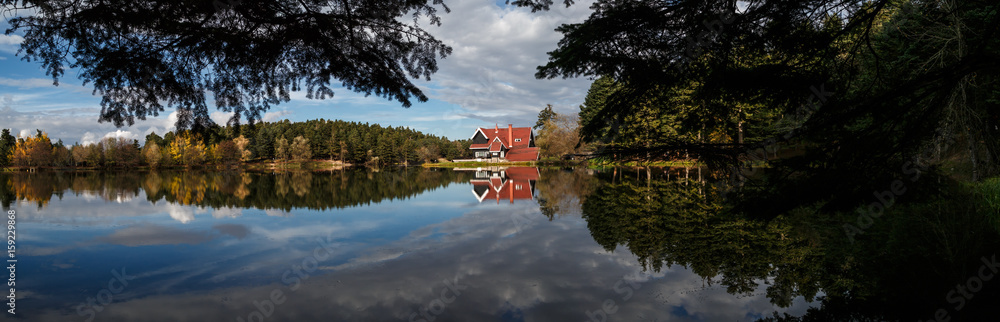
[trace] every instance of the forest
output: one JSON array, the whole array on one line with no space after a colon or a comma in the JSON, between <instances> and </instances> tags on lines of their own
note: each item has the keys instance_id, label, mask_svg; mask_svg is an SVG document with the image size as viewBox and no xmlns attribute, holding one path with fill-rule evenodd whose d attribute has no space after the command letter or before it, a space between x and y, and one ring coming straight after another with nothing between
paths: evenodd
<instances>
[{"instance_id":1,"label":"forest","mask_svg":"<svg viewBox=\"0 0 1000 322\"><path fill-rule=\"evenodd\" d=\"M468 152L469 140L455 141L402 127L385 127L375 124L320 119L303 122L265 122L240 126L222 126L214 125L188 130L172 131L162 134L150 133L142 140L113 137L107 137L95 143L66 145L60 139L53 144L45 132L37 130L34 136L15 138L7 128L0 133L0 166L37 167L78 167L127 168L140 166L159 167L220 165L228 166L244 163L267 162L299 162L318 159L340 162L344 164L371 165L415 164L462 157Z\"/></svg>"}]
</instances>

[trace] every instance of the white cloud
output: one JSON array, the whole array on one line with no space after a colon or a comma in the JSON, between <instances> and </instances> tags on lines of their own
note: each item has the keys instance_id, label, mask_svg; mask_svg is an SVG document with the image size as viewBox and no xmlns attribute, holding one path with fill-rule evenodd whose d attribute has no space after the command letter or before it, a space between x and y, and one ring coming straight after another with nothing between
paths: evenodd
<instances>
[{"instance_id":1,"label":"white cloud","mask_svg":"<svg viewBox=\"0 0 1000 322\"><path fill-rule=\"evenodd\" d=\"M83 145L96 144L99 140L94 133L90 132L86 132L81 138L81 139L80 143Z\"/></svg>"},{"instance_id":2,"label":"white cloud","mask_svg":"<svg viewBox=\"0 0 1000 322\"><path fill-rule=\"evenodd\" d=\"M38 88L49 88L53 87L53 83L52 79L38 78L15 79L3 77L0 77L0 85L5 86L13 87L21 89Z\"/></svg>"},{"instance_id":3,"label":"white cloud","mask_svg":"<svg viewBox=\"0 0 1000 322\"><path fill-rule=\"evenodd\" d=\"M268 112L264 113L262 117L262 121L268 122L272 122L284 119L287 119L287 116L292 114L292 112L288 110L279 110L281 111Z\"/></svg>"},{"instance_id":4,"label":"white cloud","mask_svg":"<svg viewBox=\"0 0 1000 322\"><path fill-rule=\"evenodd\" d=\"M6 35L0 34L0 52L4 52L13 54L17 52L19 46L24 40L23 36L17 35Z\"/></svg>"},{"instance_id":5,"label":"white cloud","mask_svg":"<svg viewBox=\"0 0 1000 322\"><path fill-rule=\"evenodd\" d=\"M140 135L130 132L132 131L124 131L119 129L113 132L110 132L104 135L104 138L117 138L134 139L138 139Z\"/></svg>"},{"instance_id":6,"label":"white cloud","mask_svg":"<svg viewBox=\"0 0 1000 322\"><path fill-rule=\"evenodd\" d=\"M581 21L589 15L589 1L578 3L569 8L555 6L549 11L533 13L523 8L501 8L486 0L468 0L448 4L452 11L442 17L442 26L429 28L430 32L453 48L453 54L440 62L439 72L432 76L432 82L422 87L434 98L458 105L471 112L465 116L491 123L495 122L520 124L533 123L538 112L547 104L553 104L559 113L575 113L591 82L585 79L567 79L540 80L533 78L537 66L545 64L548 58L546 52L553 50L562 36L553 30L561 24Z\"/></svg>"},{"instance_id":7,"label":"white cloud","mask_svg":"<svg viewBox=\"0 0 1000 322\"><path fill-rule=\"evenodd\" d=\"M210 113L210 118L216 123L220 125L223 125L228 124L227 123L234 113L232 112L215 111Z\"/></svg>"}]
</instances>

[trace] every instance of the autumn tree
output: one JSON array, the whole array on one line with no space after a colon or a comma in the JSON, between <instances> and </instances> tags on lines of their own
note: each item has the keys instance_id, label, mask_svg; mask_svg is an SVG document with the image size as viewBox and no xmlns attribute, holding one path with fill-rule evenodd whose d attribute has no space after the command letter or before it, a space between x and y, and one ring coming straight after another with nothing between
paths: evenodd
<instances>
[{"instance_id":1,"label":"autumn tree","mask_svg":"<svg viewBox=\"0 0 1000 322\"><path fill-rule=\"evenodd\" d=\"M290 150L289 145L287 140L284 136L280 136L275 142L275 155L278 160L286 161L290 159Z\"/></svg>"},{"instance_id":2,"label":"autumn tree","mask_svg":"<svg viewBox=\"0 0 1000 322\"><path fill-rule=\"evenodd\" d=\"M289 152L291 156L295 161L299 162L311 159L312 153L309 143L309 139L305 138L302 136L298 136L293 139L293 143L289 146Z\"/></svg>"},{"instance_id":3,"label":"autumn tree","mask_svg":"<svg viewBox=\"0 0 1000 322\"><path fill-rule=\"evenodd\" d=\"M53 164L57 166L71 166L74 164L72 156L69 149L65 146L61 139L57 141L57 143L52 145Z\"/></svg>"},{"instance_id":4,"label":"autumn tree","mask_svg":"<svg viewBox=\"0 0 1000 322\"><path fill-rule=\"evenodd\" d=\"M170 145L169 151L172 159L176 164L182 164L186 166L197 166L202 164L205 160L205 146L201 141L188 131L184 131L174 137Z\"/></svg>"},{"instance_id":5,"label":"autumn tree","mask_svg":"<svg viewBox=\"0 0 1000 322\"><path fill-rule=\"evenodd\" d=\"M140 152L130 139L120 137L116 138L112 137L103 138L100 145L103 150L105 166L112 167L132 167L138 164L140 159Z\"/></svg>"},{"instance_id":6,"label":"autumn tree","mask_svg":"<svg viewBox=\"0 0 1000 322\"><path fill-rule=\"evenodd\" d=\"M424 162L430 162L435 161L439 158L439 154L437 146L431 145L427 145L417 149L416 154L419 159Z\"/></svg>"},{"instance_id":7,"label":"autumn tree","mask_svg":"<svg viewBox=\"0 0 1000 322\"><path fill-rule=\"evenodd\" d=\"M70 147L70 154L73 160L73 166L78 166L86 162L86 148L80 144L76 143Z\"/></svg>"},{"instance_id":8,"label":"autumn tree","mask_svg":"<svg viewBox=\"0 0 1000 322\"><path fill-rule=\"evenodd\" d=\"M555 113L542 123L542 128L536 137L536 143L539 148L542 157L562 157L569 154L579 153L581 148L576 146L579 139L579 124L578 119L574 116L568 116Z\"/></svg>"},{"instance_id":9,"label":"autumn tree","mask_svg":"<svg viewBox=\"0 0 1000 322\"><path fill-rule=\"evenodd\" d=\"M247 162L251 160L252 152L248 148L249 143L250 145L250 140L241 135L236 138L233 141L238 151L240 160L243 162Z\"/></svg>"},{"instance_id":10,"label":"autumn tree","mask_svg":"<svg viewBox=\"0 0 1000 322\"><path fill-rule=\"evenodd\" d=\"M205 162L206 158L206 149L204 145L198 140L189 137L188 140L189 141L186 147L184 155L184 164L187 166L200 166Z\"/></svg>"},{"instance_id":11,"label":"autumn tree","mask_svg":"<svg viewBox=\"0 0 1000 322\"><path fill-rule=\"evenodd\" d=\"M147 141L147 142L143 149L142 153L143 157L146 162L150 167L155 168L159 167L163 158L160 147L155 142L151 142Z\"/></svg>"},{"instance_id":12,"label":"autumn tree","mask_svg":"<svg viewBox=\"0 0 1000 322\"><path fill-rule=\"evenodd\" d=\"M215 156L219 163L226 165L232 165L240 162L241 158L240 151L236 143L230 140L226 140L219 143L215 148Z\"/></svg>"},{"instance_id":13,"label":"autumn tree","mask_svg":"<svg viewBox=\"0 0 1000 322\"><path fill-rule=\"evenodd\" d=\"M51 165L53 161L52 148L52 144L46 133L38 129L36 136L23 138L18 140L15 146L12 160L14 165L31 167Z\"/></svg>"}]
</instances>

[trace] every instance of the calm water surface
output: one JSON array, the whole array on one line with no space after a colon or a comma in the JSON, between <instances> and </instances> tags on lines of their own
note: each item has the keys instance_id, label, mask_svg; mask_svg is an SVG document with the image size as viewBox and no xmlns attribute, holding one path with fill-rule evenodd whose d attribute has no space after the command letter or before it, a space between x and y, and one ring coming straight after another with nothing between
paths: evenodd
<instances>
[{"instance_id":1,"label":"calm water surface","mask_svg":"<svg viewBox=\"0 0 1000 322\"><path fill-rule=\"evenodd\" d=\"M686 205L664 205L642 193L675 194L685 201L708 189L693 182L682 184L684 169L627 170L543 169L528 168L461 171L412 168L301 173L209 172L53 172L0 174L3 209L17 212L17 319L36 321L295 321L320 320L391 321L751 321L778 311L800 316L813 304L800 295L775 296L773 265L768 258L742 258L760 245L728 244L696 230L668 231L642 229L641 221L664 218L633 219L644 206L677 209L662 216L684 219L682 228L706 215L681 211Z\"/></svg>"}]
</instances>

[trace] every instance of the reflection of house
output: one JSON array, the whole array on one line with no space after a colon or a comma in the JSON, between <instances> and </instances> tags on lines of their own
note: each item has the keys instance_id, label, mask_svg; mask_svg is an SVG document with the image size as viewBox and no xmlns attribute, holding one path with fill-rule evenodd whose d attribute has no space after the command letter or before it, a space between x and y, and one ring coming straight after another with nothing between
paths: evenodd
<instances>
[{"instance_id":1,"label":"reflection of house","mask_svg":"<svg viewBox=\"0 0 1000 322\"><path fill-rule=\"evenodd\" d=\"M465 169L455 169L458 170L472 170L476 171L475 178L469 181L473 184L473 192L480 203L486 200L495 200L498 204L501 199L506 200L513 204L514 200L529 199L533 199L535 181L539 179L539 172L537 168L531 167L511 167L507 168L491 167L489 168Z\"/></svg>"},{"instance_id":2,"label":"reflection of house","mask_svg":"<svg viewBox=\"0 0 1000 322\"><path fill-rule=\"evenodd\" d=\"M470 148L474 153L475 158L480 160L485 159L492 161L508 161L512 162L521 161L537 161L539 150L535 145L533 133L530 127L513 128L510 123L506 129L502 129L497 126L493 129L483 128L478 128L471 138L471 143Z\"/></svg>"}]
</instances>

